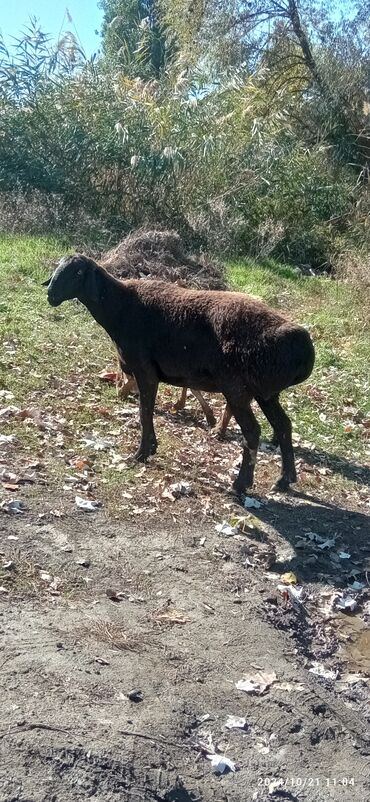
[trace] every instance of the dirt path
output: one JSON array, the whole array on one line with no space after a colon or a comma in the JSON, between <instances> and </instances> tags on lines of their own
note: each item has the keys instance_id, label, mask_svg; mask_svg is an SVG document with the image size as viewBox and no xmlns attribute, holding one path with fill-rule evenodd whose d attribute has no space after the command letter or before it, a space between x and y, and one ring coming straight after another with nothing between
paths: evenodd
<instances>
[{"instance_id":1,"label":"dirt path","mask_svg":"<svg viewBox=\"0 0 370 802\"><path fill-rule=\"evenodd\" d=\"M89 515L76 512L62 518L40 517L41 499L31 497L27 514L0 517L0 546L5 574L13 576L1 591L0 612L2 697L0 735L0 802L79 802L84 799L177 802L247 802L254 800L344 801L361 802L370 797L370 694L365 680L355 685L314 675L308 670L316 658L330 670L342 664L338 644L327 621L314 613L320 575L333 582L338 569L325 551L306 543L306 550L292 547L298 533L317 527L329 537L341 527L343 550L356 533L357 558L364 559L369 519L364 513L297 497L276 500L257 512L259 522L249 534L226 538L216 532L213 521L179 525L168 515L144 526L130 520L110 521L103 511ZM277 588L279 574L293 569L303 577L309 601L303 605L292 605ZM263 670L277 677L262 695L245 693L234 686L245 674ZM236 764L237 771L217 777L204 753L213 749ZM229 715L246 718L245 729L226 730L225 723ZM139 690L132 701L127 695Z\"/></svg>"}]
</instances>

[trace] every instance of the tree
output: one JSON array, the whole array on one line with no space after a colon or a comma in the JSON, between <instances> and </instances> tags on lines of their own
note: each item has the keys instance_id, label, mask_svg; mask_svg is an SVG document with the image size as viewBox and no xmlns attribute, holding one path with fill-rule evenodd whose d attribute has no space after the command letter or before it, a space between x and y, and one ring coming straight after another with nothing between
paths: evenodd
<instances>
[{"instance_id":1,"label":"tree","mask_svg":"<svg viewBox=\"0 0 370 802\"><path fill-rule=\"evenodd\" d=\"M338 19L337 7L323 6L320 0L180 0L160 0L167 20L173 26L185 58L190 64L199 63L207 65L210 77L217 76L221 67L233 67L237 65L248 75L261 73L260 82L266 87L266 103L276 104L284 91L284 105L301 120L307 133L311 131L311 138L323 141L335 148L339 157L344 161L362 165L370 155L370 140L365 131L368 126L368 118L364 112L368 100L369 50L368 0L348 0L349 14Z\"/></svg>"},{"instance_id":2,"label":"tree","mask_svg":"<svg viewBox=\"0 0 370 802\"><path fill-rule=\"evenodd\" d=\"M156 0L101 0L100 5L104 13L102 30L103 48L107 59L111 62L116 62L127 75L147 79L154 78L158 79L170 55L170 48L167 43L158 5Z\"/></svg>"}]
</instances>

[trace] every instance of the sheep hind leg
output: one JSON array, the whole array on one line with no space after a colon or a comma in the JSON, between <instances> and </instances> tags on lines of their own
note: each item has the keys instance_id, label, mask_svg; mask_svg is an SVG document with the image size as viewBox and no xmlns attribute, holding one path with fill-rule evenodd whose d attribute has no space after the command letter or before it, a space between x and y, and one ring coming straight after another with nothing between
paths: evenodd
<instances>
[{"instance_id":1,"label":"sheep hind leg","mask_svg":"<svg viewBox=\"0 0 370 802\"><path fill-rule=\"evenodd\" d=\"M225 435L228 425L232 416L231 410L228 404L226 404L219 420L216 426L215 432L218 439L223 439Z\"/></svg>"},{"instance_id":2,"label":"sheep hind leg","mask_svg":"<svg viewBox=\"0 0 370 802\"><path fill-rule=\"evenodd\" d=\"M158 381L150 381L136 377L139 390L140 412L140 417L142 429L142 434L140 446L134 457L137 461L144 462L157 451L157 441L154 429L153 420L154 408L158 385Z\"/></svg>"},{"instance_id":3,"label":"sheep hind leg","mask_svg":"<svg viewBox=\"0 0 370 802\"><path fill-rule=\"evenodd\" d=\"M258 398L256 400L264 414L273 428L274 434L273 443L276 439L280 446L282 461L282 471L281 476L274 486L278 490L288 490L290 483L297 481L294 454L292 440L292 425L290 419L280 404L278 396L266 401L262 399Z\"/></svg>"},{"instance_id":4,"label":"sheep hind leg","mask_svg":"<svg viewBox=\"0 0 370 802\"><path fill-rule=\"evenodd\" d=\"M191 389L191 392L198 401L206 418L207 422L210 427L214 427L216 423L216 420L213 412L210 406L203 396L201 392L193 389Z\"/></svg>"},{"instance_id":5,"label":"sheep hind leg","mask_svg":"<svg viewBox=\"0 0 370 802\"><path fill-rule=\"evenodd\" d=\"M116 389L117 397L122 400L127 400L128 396L132 394L137 393L137 385L134 377L131 377L126 374L122 373L117 379L116 384Z\"/></svg>"},{"instance_id":6,"label":"sheep hind leg","mask_svg":"<svg viewBox=\"0 0 370 802\"><path fill-rule=\"evenodd\" d=\"M216 422L213 412L210 406L203 396L201 392L197 390L191 389L190 391L199 403L203 411L206 418L207 422L210 427L214 427ZM178 411L183 410L185 407L187 395L187 388L184 387L178 400L173 406Z\"/></svg>"},{"instance_id":7,"label":"sheep hind leg","mask_svg":"<svg viewBox=\"0 0 370 802\"><path fill-rule=\"evenodd\" d=\"M229 394L225 395L231 413L235 418L241 429L243 437L243 450L242 463L237 477L233 483L233 489L237 494L241 494L245 493L246 489L253 487L254 473L261 430L261 428L254 415L250 406L250 397L244 398L239 395L235 398Z\"/></svg>"},{"instance_id":8,"label":"sheep hind leg","mask_svg":"<svg viewBox=\"0 0 370 802\"><path fill-rule=\"evenodd\" d=\"M182 411L185 407L187 395L187 388L185 387L183 388L182 389L181 394L178 400L174 403L173 408L178 411Z\"/></svg>"}]
</instances>

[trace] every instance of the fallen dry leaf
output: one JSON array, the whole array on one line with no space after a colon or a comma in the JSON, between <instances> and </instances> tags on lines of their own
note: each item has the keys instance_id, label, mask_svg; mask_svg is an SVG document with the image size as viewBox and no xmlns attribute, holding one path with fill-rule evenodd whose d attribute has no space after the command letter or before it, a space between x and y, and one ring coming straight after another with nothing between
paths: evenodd
<instances>
[{"instance_id":1,"label":"fallen dry leaf","mask_svg":"<svg viewBox=\"0 0 370 802\"><path fill-rule=\"evenodd\" d=\"M238 717L230 715L227 719L225 723L225 727L228 729L245 729L246 727L246 719L243 717Z\"/></svg>"},{"instance_id":2,"label":"fallen dry leaf","mask_svg":"<svg viewBox=\"0 0 370 802\"><path fill-rule=\"evenodd\" d=\"M113 384L116 384L117 380L119 376L117 372L111 371L102 371L98 376L101 381Z\"/></svg>"},{"instance_id":3,"label":"fallen dry leaf","mask_svg":"<svg viewBox=\"0 0 370 802\"><path fill-rule=\"evenodd\" d=\"M0 509L9 514L21 514L24 512L25 506L21 500L11 499L2 501L0 505Z\"/></svg>"},{"instance_id":4,"label":"fallen dry leaf","mask_svg":"<svg viewBox=\"0 0 370 802\"><path fill-rule=\"evenodd\" d=\"M286 572L280 576L281 581L285 584L289 585L293 584L297 584L298 581L296 575L292 572Z\"/></svg>"},{"instance_id":5,"label":"fallen dry leaf","mask_svg":"<svg viewBox=\"0 0 370 802\"><path fill-rule=\"evenodd\" d=\"M217 774L223 774L229 772L236 772L236 766L234 762L225 756L217 754L205 755L211 762L211 766L213 771Z\"/></svg>"}]
</instances>

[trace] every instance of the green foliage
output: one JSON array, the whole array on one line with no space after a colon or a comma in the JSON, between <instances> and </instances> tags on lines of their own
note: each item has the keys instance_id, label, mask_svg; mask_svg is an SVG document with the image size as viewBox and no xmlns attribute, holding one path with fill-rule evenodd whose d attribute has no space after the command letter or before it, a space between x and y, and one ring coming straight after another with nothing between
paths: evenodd
<instances>
[{"instance_id":1,"label":"green foliage","mask_svg":"<svg viewBox=\"0 0 370 802\"><path fill-rule=\"evenodd\" d=\"M101 0L100 5L104 12L102 32L104 50L107 58L111 64L116 64L129 76L149 79L159 77L171 55L171 45L167 40L164 27L156 0Z\"/></svg>"},{"instance_id":2,"label":"green foliage","mask_svg":"<svg viewBox=\"0 0 370 802\"><path fill-rule=\"evenodd\" d=\"M272 255L291 262L326 268L337 260L337 255L350 247L355 237L369 243L367 182L358 180L359 166L352 164L346 151L345 121L336 111L345 95L349 103L352 67L363 40L349 44L344 35L334 49L314 43L315 68L324 76L322 86L336 85L337 100L330 105L324 90L313 79L309 61L304 59L298 42L291 40L279 16L275 21L269 48L252 67L241 64L215 72L210 53L187 68L179 32L176 59L154 63L150 46L145 55L143 29L151 36L156 30L167 31L164 52L168 53L168 30L163 24L163 8L148 0L103 0L105 59L87 61L74 38L65 38L54 48L34 22L11 55L2 44L0 55L0 192L9 205L9 196L46 198L45 208L58 208L58 222L69 226L71 218L86 219L116 236L141 224L173 226L215 250L264 257ZM127 44L128 59L124 61L117 44L117 24ZM353 94L353 116L360 114L362 89ZM366 57L354 75L360 81L365 73ZM335 81L343 65L342 81ZM191 40L196 43L196 31L192 28ZM207 39L202 27L202 48ZM242 41L251 44L251 35ZM173 1L174 21L177 6Z\"/></svg>"},{"instance_id":3,"label":"green foliage","mask_svg":"<svg viewBox=\"0 0 370 802\"><path fill-rule=\"evenodd\" d=\"M15 46L10 53L0 34L0 101L16 104L26 109L28 104L36 103L37 98L53 79L56 74L59 78L69 75L86 60L84 52L79 44L75 35L69 31L65 32L61 39L54 46L51 42L50 37L43 32L36 18L31 17L29 25L25 27L22 37L15 40Z\"/></svg>"}]
</instances>

